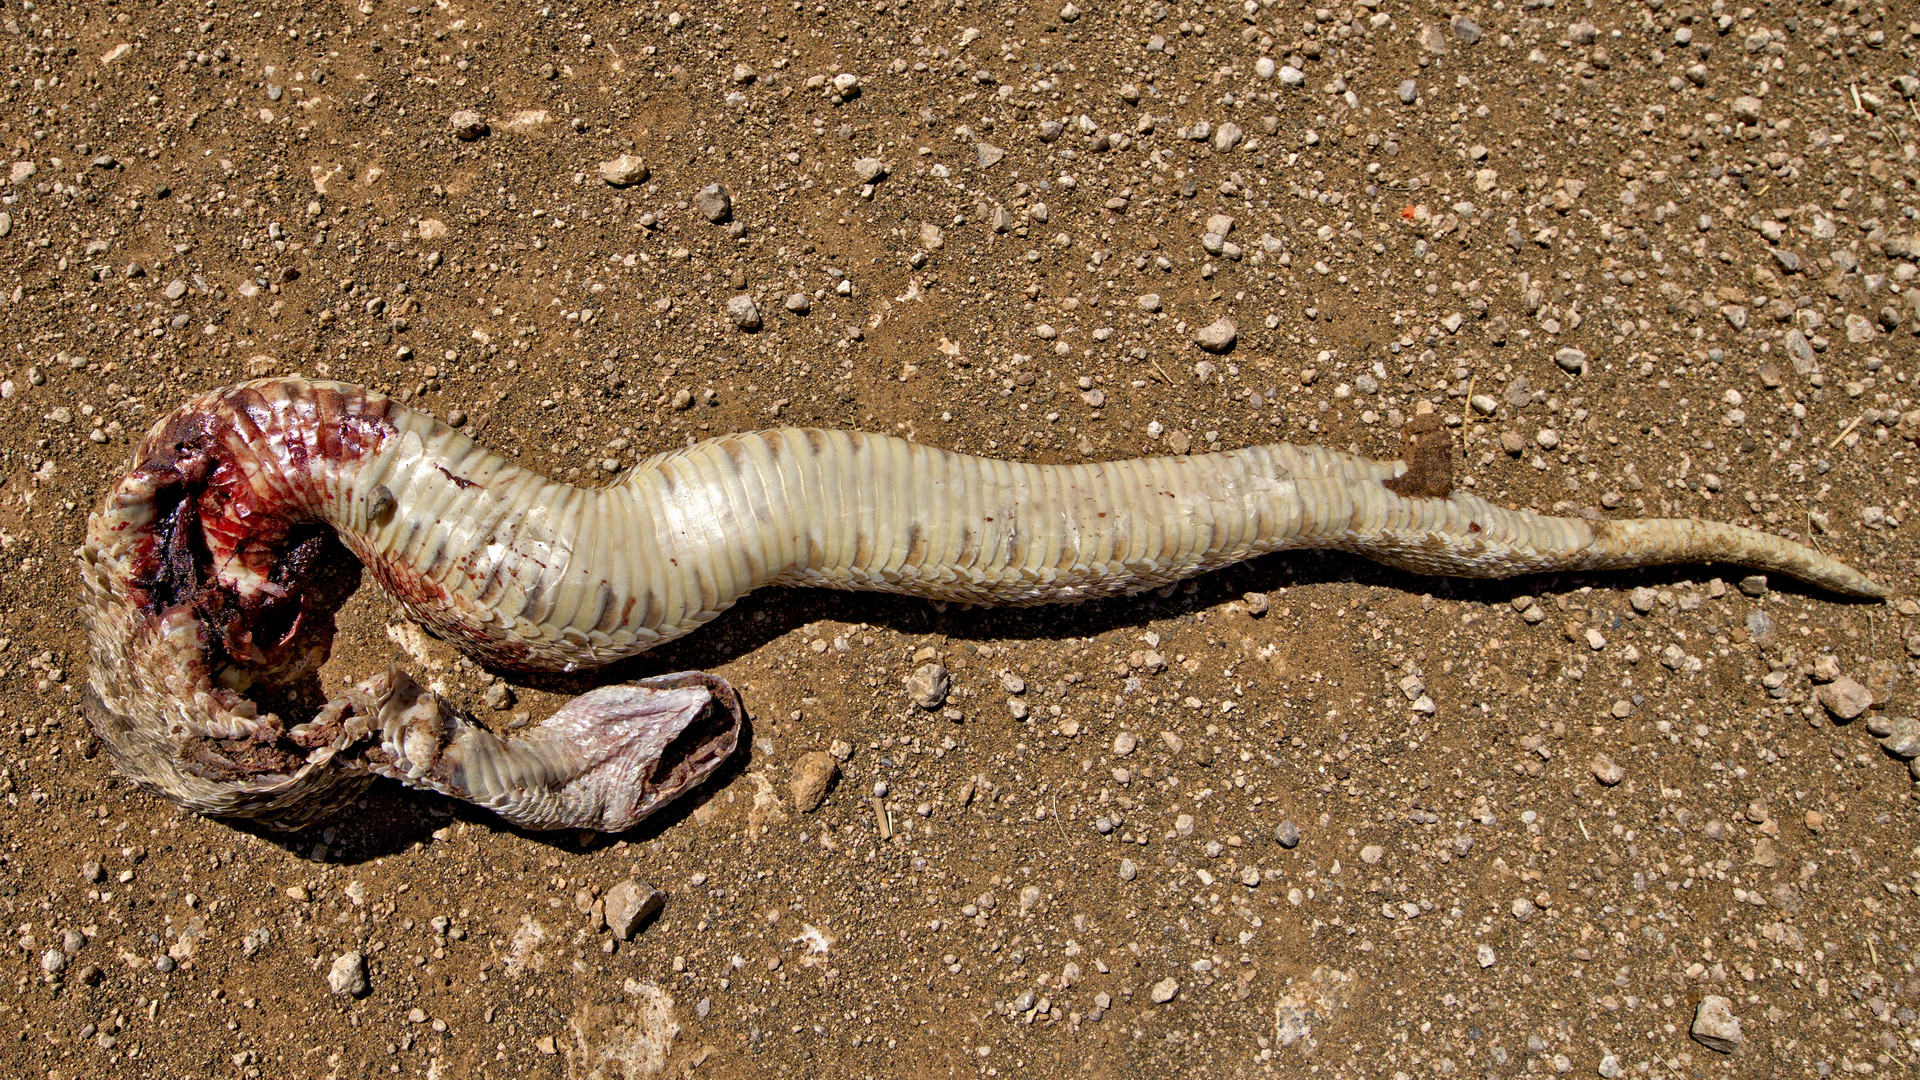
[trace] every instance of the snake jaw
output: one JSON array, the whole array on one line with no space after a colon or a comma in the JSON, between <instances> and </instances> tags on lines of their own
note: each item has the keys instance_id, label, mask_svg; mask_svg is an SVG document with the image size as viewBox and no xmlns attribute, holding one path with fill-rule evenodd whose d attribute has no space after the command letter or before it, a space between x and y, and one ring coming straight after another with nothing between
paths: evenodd
<instances>
[{"instance_id":1,"label":"snake jaw","mask_svg":"<svg viewBox=\"0 0 1920 1080\"><path fill-rule=\"evenodd\" d=\"M317 719L290 732L294 742L346 754L357 742L374 741L357 755L378 775L487 807L514 824L529 829L583 828L616 833L630 828L705 780L735 752L744 716L737 692L722 679L702 673L683 673L599 688L569 701L539 725L509 740L478 726L395 666L330 703Z\"/></svg>"}]
</instances>

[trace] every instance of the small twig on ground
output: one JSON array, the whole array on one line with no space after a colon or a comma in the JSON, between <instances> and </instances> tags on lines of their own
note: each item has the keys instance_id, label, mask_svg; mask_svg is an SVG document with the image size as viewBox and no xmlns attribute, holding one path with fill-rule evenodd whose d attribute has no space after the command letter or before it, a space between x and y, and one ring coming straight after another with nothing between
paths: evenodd
<instances>
[{"instance_id":1,"label":"small twig on ground","mask_svg":"<svg viewBox=\"0 0 1920 1080\"><path fill-rule=\"evenodd\" d=\"M1829 450L1835 449L1845 437L1853 431L1864 419L1864 412L1846 426L1828 445Z\"/></svg>"}]
</instances>

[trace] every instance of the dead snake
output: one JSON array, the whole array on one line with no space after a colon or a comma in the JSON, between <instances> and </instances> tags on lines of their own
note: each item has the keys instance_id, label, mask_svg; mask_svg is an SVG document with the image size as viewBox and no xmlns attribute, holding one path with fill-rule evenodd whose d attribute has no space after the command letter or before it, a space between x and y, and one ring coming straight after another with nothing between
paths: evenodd
<instances>
[{"instance_id":1,"label":"dead snake","mask_svg":"<svg viewBox=\"0 0 1920 1080\"><path fill-rule=\"evenodd\" d=\"M332 643L334 613L366 569L415 618L481 661L512 670L576 670L608 664L685 635L765 584L871 590L1001 606L1066 602L1148 589L1275 550L1332 547L1417 572L1479 577L1713 561L1777 571L1853 597L1885 597L1884 587L1811 548L1746 528L1694 520L1588 521L1507 510L1451 486L1448 439L1433 416L1412 425L1408 461L1377 462L1321 448L1272 445L1199 455L1048 467L983 459L862 432L792 429L728 435L652 457L605 489L570 487L521 468L426 414L356 386L281 377L204 393L155 426L90 520L80 562L91 661L86 696L91 723L123 774L193 810L297 828L333 812L377 774L481 804L522 827L623 830L700 782L735 750L743 714L737 694L723 680L694 672L599 689L575 699L524 736L499 739L394 668L326 701L316 677Z\"/></svg>"}]
</instances>

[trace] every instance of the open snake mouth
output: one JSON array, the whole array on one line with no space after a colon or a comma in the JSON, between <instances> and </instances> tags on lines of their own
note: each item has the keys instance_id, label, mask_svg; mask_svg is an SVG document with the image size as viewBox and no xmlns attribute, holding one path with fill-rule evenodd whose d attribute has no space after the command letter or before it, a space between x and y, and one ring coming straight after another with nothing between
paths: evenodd
<instances>
[{"instance_id":1,"label":"open snake mouth","mask_svg":"<svg viewBox=\"0 0 1920 1080\"><path fill-rule=\"evenodd\" d=\"M700 710L660 752L647 777L646 788L669 798L698 784L723 763L736 750L743 712L737 691L723 680L700 673L683 673L643 681L645 686L661 690L693 685L704 687L711 695L711 702Z\"/></svg>"}]
</instances>

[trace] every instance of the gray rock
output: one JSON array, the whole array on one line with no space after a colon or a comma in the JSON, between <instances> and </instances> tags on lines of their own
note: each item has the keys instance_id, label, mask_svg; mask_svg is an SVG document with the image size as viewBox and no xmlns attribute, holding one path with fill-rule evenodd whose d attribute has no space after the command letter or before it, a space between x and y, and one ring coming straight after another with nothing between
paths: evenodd
<instances>
[{"instance_id":1,"label":"gray rock","mask_svg":"<svg viewBox=\"0 0 1920 1080\"><path fill-rule=\"evenodd\" d=\"M504 682L496 682L488 686L483 695L483 700L488 707L498 711L502 711L511 708L515 701L515 696L511 687Z\"/></svg>"},{"instance_id":2,"label":"gray rock","mask_svg":"<svg viewBox=\"0 0 1920 1080\"><path fill-rule=\"evenodd\" d=\"M1164 1004L1173 1000L1178 994L1180 990L1180 984L1171 976L1154 983L1149 992L1150 999L1156 1004Z\"/></svg>"},{"instance_id":3,"label":"gray rock","mask_svg":"<svg viewBox=\"0 0 1920 1080\"><path fill-rule=\"evenodd\" d=\"M992 144L983 141L976 143L976 152L979 165L983 168L989 168L997 164L1004 159L1006 151Z\"/></svg>"},{"instance_id":4,"label":"gray rock","mask_svg":"<svg viewBox=\"0 0 1920 1080\"><path fill-rule=\"evenodd\" d=\"M1575 45L1592 45L1596 40L1599 33L1598 28L1591 22L1583 20L1572 24L1568 28L1568 37Z\"/></svg>"},{"instance_id":5,"label":"gray rock","mask_svg":"<svg viewBox=\"0 0 1920 1080\"><path fill-rule=\"evenodd\" d=\"M180 279L175 279L167 284L162 291L164 298L170 301L180 300L188 291L188 287L185 281Z\"/></svg>"},{"instance_id":6,"label":"gray rock","mask_svg":"<svg viewBox=\"0 0 1920 1080\"><path fill-rule=\"evenodd\" d=\"M1469 45L1476 44L1483 36L1481 27L1473 21L1462 16L1455 16L1452 21L1452 28L1457 38Z\"/></svg>"},{"instance_id":7,"label":"gray rock","mask_svg":"<svg viewBox=\"0 0 1920 1080\"><path fill-rule=\"evenodd\" d=\"M1782 249L1773 249L1772 256L1785 273L1798 273L1802 266L1802 260L1800 255L1790 250Z\"/></svg>"},{"instance_id":8,"label":"gray rock","mask_svg":"<svg viewBox=\"0 0 1920 1080\"><path fill-rule=\"evenodd\" d=\"M1920 758L1920 720L1907 717L1892 718L1886 725L1888 729L1882 738L1882 745L1890 754L1905 759Z\"/></svg>"},{"instance_id":9,"label":"gray rock","mask_svg":"<svg viewBox=\"0 0 1920 1080\"><path fill-rule=\"evenodd\" d=\"M795 292L788 295L783 302L784 308L795 315L805 315L809 313L811 308L811 299L809 295L803 292Z\"/></svg>"},{"instance_id":10,"label":"gray rock","mask_svg":"<svg viewBox=\"0 0 1920 1080\"><path fill-rule=\"evenodd\" d=\"M1814 696L1837 721L1845 722L1857 718L1872 705L1873 697L1869 690L1851 677L1842 676L1816 690Z\"/></svg>"},{"instance_id":11,"label":"gray rock","mask_svg":"<svg viewBox=\"0 0 1920 1080\"><path fill-rule=\"evenodd\" d=\"M1234 149L1242 140L1244 136L1243 130L1236 124L1232 122L1224 122L1213 132L1212 141L1215 151L1219 153L1226 153Z\"/></svg>"},{"instance_id":12,"label":"gray rock","mask_svg":"<svg viewBox=\"0 0 1920 1080\"><path fill-rule=\"evenodd\" d=\"M622 154L617 157L600 163L598 167L600 176L605 183L614 187L626 187L645 182L650 177L650 168L638 157L631 154Z\"/></svg>"},{"instance_id":13,"label":"gray rock","mask_svg":"<svg viewBox=\"0 0 1920 1080\"><path fill-rule=\"evenodd\" d=\"M869 185L877 183L889 175L889 169L885 162L877 158L866 157L857 159L853 163L854 172L860 183Z\"/></svg>"},{"instance_id":14,"label":"gray rock","mask_svg":"<svg viewBox=\"0 0 1920 1080\"><path fill-rule=\"evenodd\" d=\"M1292 820L1282 821L1276 828L1274 835L1276 842L1285 849L1292 849L1297 847L1301 839L1298 827Z\"/></svg>"},{"instance_id":15,"label":"gray rock","mask_svg":"<svg viewBox=\"0 0 1920 1080\"><path fill-rule=\"evenodd\" d=\"M1743 594L1750 597L1758 597L1763 596L1768 592L1769 582L1766 574L1753 574L1742 577L1737 584L1737 588Z\"/></svg>"},{"instance_id":16,"label":"gray rock","mask_svg":"<svg viewBox=\"0 0 1920 1080\"><path fill-rule=\"evenodd\" d=\"M1700 1001L1690 1032L1692 1038L1709 1049L1725 1054L1731 1054L1740 1048L1744 1041L1739 1018L1732 1012L1732 1002L1724 996L1708 995Z\"/></svg>"},{"instance_id":17,"label":"gray rock","mask_svg":"<svg viewBox=\"0 0 1920 1080\"><path fill-rule=\"evenodd\" d=\"M1122 881L1129 882L1133 881L1137 878L1138 872L1137 866L1129 859L1123 858L1118 870L1119 876Z\"/></svg>"},{"instance_id":18,"label":"gray rock","mask_svg":"<svg viewBox=\"0 0 1920 1080\"><path fill-rule=\"evenodd\" d=\"M1819 366L1810 343L1801 329L1795 328L1787 331L1784 340L1784 346L1789 356L1796 374L1808 375L1819 371Z\"/></svg>"},{"instance_id":19,"label":"gray rock","mask_svg":"<svg viewBox=\"0 0 1920 1080\"><path fill-rule=\"evenodd\" d=\"M906 681L906 691L916 705L931 711L939 708L944 702L950 689L950 678L947 670L941 664L927 664L918 668Z\"/></svg>"},{"instance_id":20,"label":"gray rock","mask_svg":"<svg viewBox=\"0 0 1920 1080\"><path fill-rule=\"evenodd\" d=\"M1298 87L1303 85L1306 80L1306 76L1303 70L1291 65L1284 65L1279 70L1279 78L1283 85L1291 87Z\"/></svg>"},{"instance_id":21,"label":"gray rock","mask_svg":"<svg viewBox=\"0 0 1920 1080\"><path fill-rule=\"evenodd\" d=\"M0 237L5 237L11 234L13 226L13 220L11 214L0 210Z\"/></svg>"},{"instance_id":22,"label":"gray rock","mask_svg":"<svg viewBox=\"0 0 1920 1080\"><path fill-rule=\"evenodd\" d=\"M664 907L666 894L644 881L628 878L608 889L604 897L604 915L609 928L620 941L630 940L644 923Z\"/></svg>"},{"instance_id":23,"label":"gray rock","mask_svg":"<svg viewBox=\"0 0 1920 1080\"><path fill-rule=\"evenodd\" d=\"M489 134L490 128L482 114L472 108L455 111L449 118L450 127L455 138L461 141L473 142Z\"/></svg>"},{"instance_id":24,"label":"gray rock","mask_svg":"<svg viewBox=\"0 0 1920 1080\"><path fill-rule=\"evenodd\" d=\"M364 997L370 990L364 955L356 950L341 955L334 960L328 972L327 980L331 993L338 996Z\"/></svg>"},{"instance_id":25,"label":"gray rock","mask_svg":"<svg viewBox=\"0 0 1920 1080\"><path fill-rule=\"evenodd\" d=\"M1554 358L1557 365L1567 372L1577 374L1583 374L1587 371L1589 358L1583 350L1571 347L1564 347L1555 351Z\"/></svg>"},{"instance_id":26,"label":"gray rock","mask_svg":"<svg viewBox=\"0 0 1920 1080\"><path fill-rule=\"evenodd\" d=\"M1232 349L1237 339L1237 327L1233 320L1223 316L1195 331L1193 337L1194 342L1205 350L1216 353L1224 353Z\"/></svg>"},{"instance_id":27,"label":"gray rock","mask_svg":"<svg viewBox=\"0 0 1920 1080\"><path fill-rule=\"evenodd\" d=\"M762 324L761 314L751 295L741 294L729 299L726 303L727 314L736 327L744 331L751 332L759 329Z\"/></svg>"},{"instance_id":28,"label":"gray rock","mask_svg":"<svg viewBox=\"0 0 1920 1080\"><path fill-rule=\"evenodd\" d=\"M1414 103L1418 96L1418 89L1416 80L1408 79L1400 83L1397 89L1397 95L1403 104L1410 105Z\"/></svg>"},{"instance_id":29,"label":"gray rock","mask_svg":"<svg viewBox=\"0 0 1920 1080\"><path fill-rule=\"evenodd\" d=\"M724 185L713 183L701 189L694 198L695 207L711 222L717 224L726 222L732 216L732 204L730 192Z\"/></svg>"},{"instance_id":30,"label":"gray rock","mask_svg":"<svg viewBox=\"0 0 1920 1080\"><path fill-rule=\"evenodd\" d=\"M1044 143L1051 143L1057 140L1064 132L1064 125L1058 120L1047 120L1037 124L1037 137Z\"/></svg>"},{"instance_id":31,"label":"gray rock","mask_svg":"<svg viewBox=\"0 0 1920 1080\"><path fill-rule=\"evenodd\" d=\"M816 751L802 756L795 764L789 786L789 790L798 810L803 813L809 813L818 808L838 774L838 761L829 753Z\"/></svg>"},{"instance_id":32,"label":"gray rock","mask_svg":"<svg viewBox=\"0 0 1920 1080\"><path fill-rule=\"evenodd\" d=\"M1625 770L1604 753L1596 753L1589 762L1589 767L1597 782L1604 786L1610 787L1617 786L1625 779Z\"/></svg>"},{"instance_id":33,"label":"gray rock","mask_svg":"<svg viewBox=\"0 0 1920 1080\"><path fill-rule=\"evenodd\" d=\"M1146 293L1138 297L1136 301L1137 306L1143 311L1151 313L1160 311L1162 306L1162 297L1156 293Z\"/></svg>"},{"instance_id":34,"label":"gray rock","mask_svg":"<svg viewBox=\"0 0 1920 1080\"><path fill-rule=\"evenodd\" d=\"M1722 316L1735 331L1743 331L1747 328L1749 320L1749 310L1743 305L1724 305L1721 309Z\"/></svg>"},{"instance_id":35,"label":"gray rock","mask_svg":"<svg viewBox=\"0 0 1920 1080\"><path fill-rule=\"evenodd\" d=\"M1845 318L1845 334L1849 343L1862 344L1872 342L1879 333L1874 323L1863 315L1856 313L1848 313Z\"/></svg>"}]
</instances>

